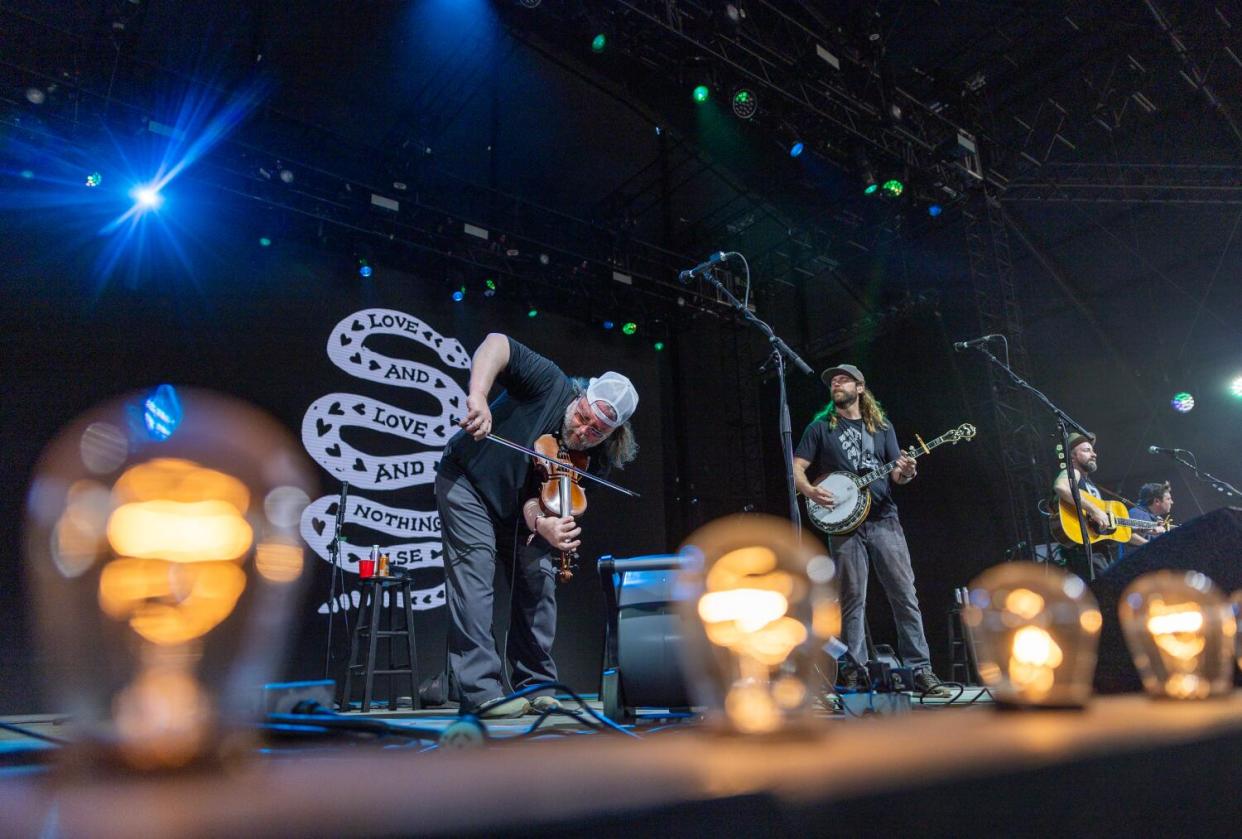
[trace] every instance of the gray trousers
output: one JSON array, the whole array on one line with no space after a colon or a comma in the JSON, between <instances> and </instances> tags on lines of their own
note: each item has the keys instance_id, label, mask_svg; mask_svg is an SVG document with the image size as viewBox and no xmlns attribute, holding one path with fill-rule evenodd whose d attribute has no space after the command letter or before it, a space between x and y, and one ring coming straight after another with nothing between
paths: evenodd
<instances>
[{"instance_id":1,"label":"gray trousers","mask_svg":"<svg viewBox=\"0 0 1242 839\"><path fill-rule=\"evenodd\" d=\"M915 587L910 555L902 527L896 515L867 521L847 537L831 539L831 547L839 566L840 594L844 642L857 662L864 665L868 660L865 615L868 579L868 560L874 562L877 574L887 596L895 618L898 635L898 652L904 664L916 671L930 668L930 658Z\"/></svg>"},{"instance_id":2,"label":"gray trousers","mask_svg":"<svg viewBox=\"0 0 1242 839\"><path fill-rule=\"evenodd\" d=\"M551 655L556 625L555 570L552 558L541 540L521 547L514 570L512 560L513 524L507 525L503 534L468 477L452 472L436 476L435 489L442 530L447 601L450 620L447 643L450 679L454 679L463 711L506 694L501 662L493 636L494 584L499 541L509 549L499 558L512 588L512 605L505 653L511 668L510 679L514 691L534 682L557 681L557 670Z\"/></svg>"}]
</instances>

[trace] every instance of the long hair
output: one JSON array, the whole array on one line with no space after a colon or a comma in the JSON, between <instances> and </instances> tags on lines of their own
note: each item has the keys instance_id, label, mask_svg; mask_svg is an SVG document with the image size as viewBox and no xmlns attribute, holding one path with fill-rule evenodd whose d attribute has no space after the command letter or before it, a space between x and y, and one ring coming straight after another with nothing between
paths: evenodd
<instances>
[{"instance_id":1,"label":"long hair","mask_svg":"<svg viewBox=\"0 0 1242 839\"><path fill-rule=\"evenodd\" d=\"M864 389L859 397L860 413L865 427L869 433L875 433L879 430L888 427L888 421L882 405L871 393L869 389ZM835 402L830 401L821 411L815 415L814 420L825 420L831 429L835 429L839 419Z\"/></svg>"},{"instance_id":2,"label":"long hair","mask_svg":"<svg viewBox=\"0 0 1242 839\"><path fill-rule=\"evenodd\" d=\"M636 458L639 448L631 423L627 421L613 430L600 446L603 450L605 459L610 467L620 469ZM575 392L575 399L585 395L590 381L584 377L571 377Z\"/></svg>"}]
</instances>

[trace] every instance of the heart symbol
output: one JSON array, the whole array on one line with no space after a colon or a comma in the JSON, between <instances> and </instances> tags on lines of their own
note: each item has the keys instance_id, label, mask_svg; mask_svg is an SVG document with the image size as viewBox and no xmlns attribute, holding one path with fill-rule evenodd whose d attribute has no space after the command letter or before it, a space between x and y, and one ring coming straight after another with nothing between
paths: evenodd
<instances>
[{"instance_id":1,"label":"heart symbol","mask_svg":"<svg viewBox=\"0 0 1242 839\"><path fill-rule=\"evenodd\" d=\"M422 603L426 604L430 604L431 600L431 596L429 595L425 595L422 599Z\"/></svg>"},{"instance_id":2,"label":"heart symbol","mask_svg":"<svg viewBox=\"0 0 1242 839\"><path fill-rule=\"evenodd\" d=\"M449 400L450 404L454 407L459 407L459 397L455 396Z\"/></svg>"},{"instance_id":3,"label":"heart symbol","mask_svg":"<svg viewBox=\"0 0 1242 839\"><path fill-rule=\"evenodd\" d=\"M442 601L445 597L445 593L443 589L442 589L436 593L436 598Z\"/></svg>"},{"instance_id":4,"label":"heart symbol","mask_svg":"<svg viewBox=\"0 0 1242 839\"><path fill-rule=\"evenodd\" d=\"M322 536L327 522L317 518L312 518L312 526L318 536Z\"/></svg>"},{"instance_id":5,"label":"heart symbol","mask_svg":"<svg viewBox=\"0 0 1242 839\"><path fill-rule=\"evenodd\" d=\"M340 336L340 342L343 347L351 343L352 343L352 339L346 335L342 333Z\"/></svg>"},{"instance_id":6,"label":"heart symbol","mask_svg":"<svg viewBox=\"0 0 1242 839\"><path fill-rule=\"evenodd\" d=\"M324 452L334 458L341 456L341 451L340 444L336 443L329 447L325 448Z\"/></svg>"},{"instance_id":7,"label":"heart symbol","mask_svg":"<svg viewBox=\"0 0 1242 839\"><path fill-rule=\"evenodd\" d=\"M459 418L455 416L450 416L449 420L451 425L457 426L459 422Z\"/></svg>"},{"instance_id":8,"label":"heart symbol","mask_svg":"<svg viewBox=\"0 0 1242 839\"><path fill-rule=\"evenodd\" d=\"M366 408L365 403L356 403L352 408L357 414L361 416L365 415Z\"/></svg>"},{"instance_id":9,"label":"heart symbol","mask_svg":"<svg viewBox=\"0 0 1242 839\"><path fill-rule=\"evenodd\" d=\"M359 456L355 460L353 467L354 471L362 472L366 472L366 467L363 461Z\"/></svg>"},{"instance_id":10,"label":"heart symbol","mask_svg":"<svg viewBox=\"0 0 1242 839\"><path fill-rule=\"evenodd\" d=\"M318 432L318 436L322 437L333 428L332 424L325 423L322 419L316 418L316 427Z\"/></svg>"},{"instance_id":11,"label":"heart symbol","mask_svg":"<svg viewBox=\"0 0 1242 839\"><path fill-rule=\"evenodd\" d=\"M380 369L381 365L372 359L369 363L369 369L373 371L379 369Z\"/></svg>"},{"instance_id":12,"label":"heart symbol","mask_svg":"<svg viewBox=\"0 0 1242 839\"><path fill-rule=\"evenodd\" d=\"M330 415L343 416L344 412L340 406L340 402L333 402L329 408L328 412Z\"/></svg>"},{"instance_id":13,"label":"heart symbol","mask_svg":"<svg viewBox=\"0 0 1242 839\"><path fill-rule=\"evenodd\" d=\"M361 364L361 356L360 352L357 352L351 356L347 359L352 363L357 364Z\"/></svg>"},{"instance_id":14,"label":"heart symbol","mask_svg":"<svg viewBox=\"0 0 1242 839\"><path fill-rule=\"evenodd\" d=\"M360 331L365 328L362 323L355 319L351 326L352 331Z\"/></svg>"},{"instance_id":15,"label":"heart symbol","mask_svg":"<svg viewBox=\"0 0 1242 839\"><path fill-rule=\"evenodd\" d=\"M335 516L336 513L339 506L338 502L333 501L325 511L325 515L331 516Z\"/></svg>"},{"instance_id":16,"label":"heart symbol","mask_svg":"<svg viewBox=\"0 0 1242 839\"><path fill-rule=\"evenodd\" d=\"M445 387L445 382L441 379L437 379L434 386L438 389L441 389Z\"/></svg>"},{"instance_id":17,"label":"heart symbol","mask_svg":"<svg viewBox=\"0 0 1242 839\"><path fill-rule=\"evenodd\" d=\"M444 436L445 428L442 424L435 429L435 434L438 436Z\"/></svg>"}]
</instances>

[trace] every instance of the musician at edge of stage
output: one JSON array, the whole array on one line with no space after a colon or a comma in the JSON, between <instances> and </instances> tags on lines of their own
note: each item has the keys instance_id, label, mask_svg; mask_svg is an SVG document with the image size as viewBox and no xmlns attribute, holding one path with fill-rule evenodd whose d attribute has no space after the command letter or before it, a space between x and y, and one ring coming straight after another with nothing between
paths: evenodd
<instances>
[{"instance_id":1,"label":"musician at edge of stage","mask_svg":"<svg viewBox=\"0 0 1242 839\"><path fill-rule=\"evenodd\" d=\"M498 553L514 592L506 650L513 689L558 678L551 652L556 626L556 557L579 546L581 529L572 517L552 517L540 511L538 483L529 456L483 438L491 433L528 447L543 434L554 434L567 449L584 451L591 457L589 471L598 474L633 461L638 448L629 421L638 403L638 393L628 378L613 371L587 382L570 378L556 364L508 336L492 332L474 352L463 427L448 443L438 467L435 489L442 530L449 626L448 641L449 676L463 713L474 712L486 718L516 717L531 711L550 711L560 707L551 692L506 701L501 659L493 638L494 576ZM495 383L505 389L489 406L487 397Z\"/></svg>"},{"instance_id":2,"label":"musician at edge of stage","mask_svg":"<svg viewBox=\"0 0 1242 839\"><path fill-rule=\"evenodd\" d=\"M1098 470L1098 457L1095 447L1096 435L1087 436L1077 432L1069 436L1069 467L1077 477L1079 490L1089 493L1098 498L1102 497L1100 489L1087 477ZM1061 546L1061 555L1068 569L1088 580L1093 576L1092 570L1087 567L1085 548L1080 545L1070 547ZM1105 541L1092 545L1094 574L1098 575L1114 561L1111 547ZM1057 499L1073 508L1073 500L1066 469L1061 469L1054 482L1053 489ZM1108 526L1108 520L1104 510L1083 498L1083 512L1090 524L1101 530ZM1133 546L1145 544L1148 540L1135 531L1127 544Z\"/></svg>"},{"instance_id":3,"label":"musician at edge of stage","mask_svg":"<svg viewBox=\"0 0 1242 839\"><path fill-rule=\"evenodd\" d=\"M946 698L952 693L933 672L916 591L910 553L891 493L891 484L905 485L916 477L916 461L900 451L894 427L869 389L859 368L845 363L827 370L820 376L831 391L831 401L806 428L794 456L794 480L800 493L823 506L835 503L831 493L807 480L808 468L817 479L833 471L850 471L861 475L889 461L898 461L890 475L871 484L872 504L867 518L853 531L844 536L830 538L830 547L839 565L843 638L852 660L841 663L839 683L845 690L859 690L868 687L864 669L868 660L865 613L869 560L874 563L894 615L898 634L898 650L904 664L914 670L914 689L933 697Z\"/></svg>"},{"instance_id":4,"label":"musician at edge of stage","mask_svg":"<svg viewBox=\"0 0 1242 839\"><path fill-rule=\"evenodd\" d=\"M1166 532L1169 524L1173 502L1170 482L1164 481L1147 483L1141 486L1139 493L1139 504L1128 509L1128 517L1140 521L1148 521L1160 523L1152 532L1152 536L1147 537L1147 542ZM1118 562L1128 552L1124 546L1119 546Z\"/></svg>"}]
</instances>

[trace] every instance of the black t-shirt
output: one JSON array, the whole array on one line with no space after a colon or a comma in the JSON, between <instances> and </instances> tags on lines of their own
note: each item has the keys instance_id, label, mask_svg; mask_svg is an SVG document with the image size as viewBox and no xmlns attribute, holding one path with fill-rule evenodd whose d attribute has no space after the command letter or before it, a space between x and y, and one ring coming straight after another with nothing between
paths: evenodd
<instances>
[{"instance_id":1,"label":"black t-shirt","mask_svg":"<svg viewBox=\"0 0 1242 839\"><path fill-rule=\"evenodd\" d=\"M551 433L559 435L563 427L566 410L577 394L571 379L556 364L509 337L510 358L508 364L498 375L496 383L505 389L490 405L493 419L492 433L531 448L538 437ZM468 477L498 522L509 523L518 515L523 501L532 496L530 457L495 442L477 441L463 431L456 432L447 444L439 468L447 472L457 471ZM587 452L591 457L590 472L603 472L602 451L597 448Z\"/></svg>"},{"instance_id":2,"label":"black t-shirt","mask_svg":"<svg viewBox=\"0 0 1242 839\"><path fill-rule=\"evenodd\" d=\"M891 423L873 433L871 447L865 447L864 422L838 416L836 428L830 428L827 420L816 420L807 426L795 452L796 457L809 461L808 478L813 484L831 471L848 471L860 475L897 458L900 452L894 427ZM868 486L873 497L869 518L896 516L897 508L891 494L891 477L885 475Z\"/></svg>"}]
</instances>

